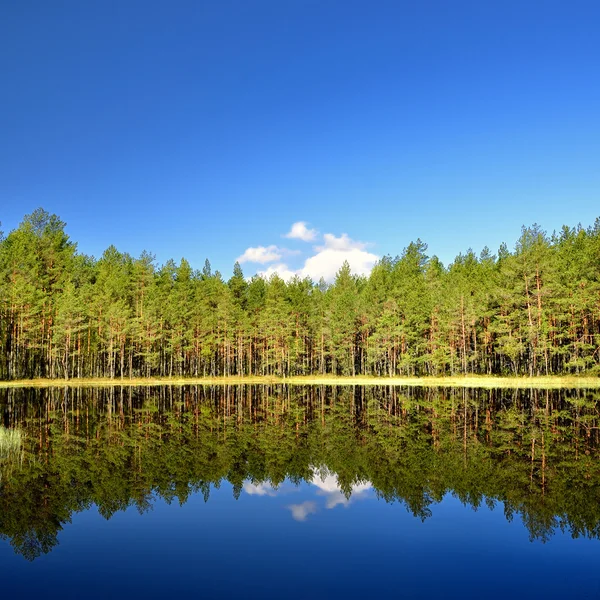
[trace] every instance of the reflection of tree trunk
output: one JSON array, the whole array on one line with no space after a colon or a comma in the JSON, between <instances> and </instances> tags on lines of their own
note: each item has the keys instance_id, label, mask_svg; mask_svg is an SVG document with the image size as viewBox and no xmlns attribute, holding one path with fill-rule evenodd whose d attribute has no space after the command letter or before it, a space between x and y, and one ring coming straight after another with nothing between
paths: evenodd
<instances>
[{"instance_id":1,"label":"reflection of tree trunk","mask_svg":"<svg viewBox=\"0 0 600 600\"><path fill-rule=\"evenodd\" d=\"M542 431L542 436L541 440L542 446L542 494L545 495L545 482L546 484L545 475L546 463L545 444L544 431Z\"/></svg>"},{"instance_id":2,"label":"reflection of tree trunk","mask_svg":"<svg viewBox=\"0 0 600 600\"><path fill-rule=\"evenodd\" d=\"M464 407L463 412L463 419L464 423L463 428L463 440L464 462L466 468L467 458L467 391L463 389L463 403Z\"/></svg>"},{"instance_id":3,"label":"reflection of tree trunk","mask_svg":"<svg viewBox=\"0 0 600 600\"><path fill-rule=\"evenodd\" d=\"M534 472L535 450L535 437L532 437L531 454L531 463L530 480L531 490L533 487L533 476Z\"/></svg>"}]
</instances>

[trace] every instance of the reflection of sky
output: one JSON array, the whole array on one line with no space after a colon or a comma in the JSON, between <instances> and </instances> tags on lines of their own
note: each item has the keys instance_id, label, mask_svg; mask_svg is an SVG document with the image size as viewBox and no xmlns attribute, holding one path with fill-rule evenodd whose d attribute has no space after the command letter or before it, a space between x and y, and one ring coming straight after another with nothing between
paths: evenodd
<instances>
[{"instance_id":1,"label":"reflection of sky","mask_svg":"<svg viewBox=\"0 0 600 600\"><path fill-rule=\"evenodd\" d=\"M332 509L339 505L346 507L355 501L367 498L372 487L370 482L361 482L351 486L349 496L345 495L339 484L337 475L326 468L312 468L313 473L312 480L307 482L302 490L309 495L310 499L294 504L290 504L285 507L291 511L292 518L297 521L306 521L309 515L317 513L320 508ZM244 483L243 490L250 496L269 496L284 495L294 491L299 491L297 487L292 490L287 486L275 488L268 482L252 482L248 481Z\"/></svg>"},{"instance_id":2,"label":"reflection of sky","mask_svg":"<svg viewBox=\"0 0 600 600\"><path fill-rule=\"evenodd\" d=\"M31 563L14 553L7 540L0 540L0 568L3 598L46 598L49 590L61 590L61 600L97 600L140 597L148 600L175 596L233 598L312 600L336 598L458 598L465 599L546 598L600 598L600 542L559 530L547 543L532 543L519 517L507 522L501 501L493 511L484 503L475 511L450 493L432 507L432 516L424 521L415 517L401 502L387 503L365 482L355 485L349 502L333 502L340 499L335 473L312 474L311 482L248 482L239 498L228 480L212 488L207 502L201 492L191 494L184 504L157 499L152 510L140 515L134 505L106 520L94 506L73 514L72 522L65 524L54 550Z\"/></svg>"},{"instance_id":3,"label":"reflection of sky","mask_svg":"<svg viewBox=\"0 0 600 600\"><path fill-rule=\"evenodd\" d=\"M288 506L291 512L293 519L297 521L305 521L309 515L317 512L317 504L313 501L306 501L299 504L293 504Z\"/></svg>"},{"instance_id":4,"label":"reflection of sky","mask_svg":"<svg viewBox=\"0 0 600 600\"><path fill-rule=\"evenodd\" d=\"M248 495L267 496L276 496L277 490L273 488L271 484L268 482L257 483L257 484L248 481L243 484L243 489Z\"/></svg>"}]
</instances>

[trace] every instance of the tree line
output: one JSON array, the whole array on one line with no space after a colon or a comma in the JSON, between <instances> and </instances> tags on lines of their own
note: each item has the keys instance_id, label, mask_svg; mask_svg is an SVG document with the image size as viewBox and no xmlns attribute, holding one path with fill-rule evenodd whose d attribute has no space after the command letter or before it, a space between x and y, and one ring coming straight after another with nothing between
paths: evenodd
<instances>
[{"instance_id":1,"label":"tree line","mask_svg":"<svg viewBox=\"0 0 600 600\"><path fill-rule=\"evenodd\" d=\"M59 217L38 208L7 236L0 234L0 379L32 378L271 375L285 376L323 374L392 376L400 375L502 374L525 375L580 373L600 374L600 218L589 228L566 226L550 236L538 226L524 227L512 251L503 243L495 256L486 247L478 256L470 249L445 267L436 256L428 257L425 242L411 242L398 257L383 257L368 276L355 276L345 262L332 284L296 278L286 282L278 276L246 278L237 262L228 281L206 261L203 270L194 270L186 259L161 265L146 251L137 259L110 246L99 259L78 252Z\"/></svg>"}]
</instances>

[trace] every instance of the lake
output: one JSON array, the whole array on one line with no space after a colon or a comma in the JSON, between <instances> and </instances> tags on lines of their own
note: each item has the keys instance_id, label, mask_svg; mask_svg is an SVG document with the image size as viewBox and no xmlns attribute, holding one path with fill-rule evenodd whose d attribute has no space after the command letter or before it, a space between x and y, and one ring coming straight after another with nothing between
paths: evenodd
<instances>
[{"instance_id":1,"label":"lake","mask_svg":"<svg viewBox=\"0 0 600 600\"><path fill-rule=\"evenodd\" d=\"M80 598L159 597L181 593L197 597L324 598L416 597L505 598L600 598L600 395L597 391L493 390L309 386L245 386L31 389L0 389L0 569L4 596Z\"/></svg>"}]
</instances>

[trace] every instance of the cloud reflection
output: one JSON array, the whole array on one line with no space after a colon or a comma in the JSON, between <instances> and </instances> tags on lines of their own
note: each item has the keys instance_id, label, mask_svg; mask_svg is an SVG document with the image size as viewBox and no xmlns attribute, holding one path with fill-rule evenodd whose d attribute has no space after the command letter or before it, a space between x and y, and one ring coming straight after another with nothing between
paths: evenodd
<instances>
[{"instance_id":1,"label":"cloud reflection","mask_svg":"<svg viewBox=\"0 0 600 600\"><path fill-rule=\"evenodd\" d=\"M339 485L337 475L324 468L313 468L313 478L311 483L318 488L317 494L321 496L325 496L327 509L331 509L339 505L348 506L353 501L363 499L372 488L371 482L362 482L351 486L349 498L343 493Z\"/></svg>"},{"instance_id":2,"label":"cloud reflection","mask_svg":"<svg viewBox=\"0 0 600 600\"><path fill-rule=\"evenodd\" d=\"M298 504L289 505L287 508L291 511L293 519L301 522L307 519L308 515L313 514L317 512L317 506L315 502L311 501L305 501L304 503Z\"/></svg>"},{"instance_id":3,"label":"cloud reflection","mask_svg":"<svg viewBox=\"0 0 600 600\"><path fill-rule=\"evenodd\" d=\"M250 495L265 496L275 496L277 492L270 483L266 482L262 482L257 484L247 481L243 485L243 489L246 493Z\"/></svg>"},{"instance_id":4,"label":"cloud reflection","mask_svg":"<svg viewBox=\"0 0 600 600\"><path fill-rule=\"evenodd\" d=\"M290 489L284 482L285 492L280 487L274 488L270 481L258 482L246 481L243 485L244 492L250 496L273 497L293 491L298 492L302 490L317 496L316 500L308 500L304 502L285 506L291 513L293 519L300 522L306 521L309 516L318 512L319 508L332 509L340 505L346 507L358 500L367 498L372 487L371 481L361 482L351 485L346 495L339 484L337 474L323 466L321 467L311 467L312 478L306 480L307 486L297 487Z\"/></svg>"}]
</instances>

